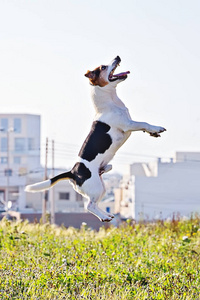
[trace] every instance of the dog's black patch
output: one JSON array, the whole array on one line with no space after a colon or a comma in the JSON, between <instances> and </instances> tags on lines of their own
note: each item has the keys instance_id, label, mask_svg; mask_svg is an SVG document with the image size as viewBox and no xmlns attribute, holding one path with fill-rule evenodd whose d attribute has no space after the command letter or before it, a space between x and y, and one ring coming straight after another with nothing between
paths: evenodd
<instances>
[{"instance_id":1,"label":"dog's black patch","mask_svg":"<svg viewBox=\"0 0 200 300\"><path fill-rule=\"evenodd\" d=\"M72 179L78 186L82 186L82 185L85 181L91 177L91 173L89 169L82 163L76 163L72 169L71 171L60 174L56 176L51 179L51 185L55 184L57 181L66 179Z\"/></svg>"},{"instance_id":2,"label":"dog's black patch","mask_svg":"<svg viewBox=\"0 0 200 300\"><path fill-rule=\"evenodd\" d=\"M77 185L82 186L82 185L85 181L91 177L91 173L89 169L82 163L76 163L72 169L71 172L72 176L73 174L73 179Z\"/></svg>"},{"instance_id":3,"label":"dog's black patch","mask_svg":"<svg viewBox=\"0 0 200 300\"><path fill-rule=\"evenodd\" d=\"M101 154L105 152L111 146L112 142L112 140L110 136L107 132L110 130L110 126L108 124L98 121L94 121L96 122L93 122L91 130L89 134L84 142L79 154L80 157L90 162L91 161L100 153Z\"/></svg>"},{"instance_id":4,"label":"dog's black patch","mask_svg":"<svg viewBox=\"0 0 200 300\"><path fill-rule=\"evenodd\" d=\"M99 78L100 73L100 69L98 67L95 71L94 69L94 72L97 78L98 76Z\"/></svg>"},{"instance_id":5,"label":"dog's black patch","mask_svg":"<svg viewBox=\"0 0 200 300\"><path fill-rule=\"evenodd\" d=\"M65 180L70 179L74 179L74 176L71 172L71 171L63 173L62 173L52 178L51 179L51 185L55 184L56 182L62 180L67 179Z\"/></svg>"}]
</instances>

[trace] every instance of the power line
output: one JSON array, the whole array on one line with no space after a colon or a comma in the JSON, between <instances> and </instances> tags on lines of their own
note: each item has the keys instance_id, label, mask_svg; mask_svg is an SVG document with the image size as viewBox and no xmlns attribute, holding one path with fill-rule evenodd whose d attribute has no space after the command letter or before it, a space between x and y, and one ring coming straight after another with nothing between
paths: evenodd
<instances>
[{"instance_id":1,"label":"power line","mask_svg":"<svg viewBox=\"0 0 200 300\"><path fill-rule=\"evenodd\" d=\"M61 160L66 160L75 159L78 155L80 147L78 144L73 144L57 141L59 142L55 142L54 150L55 160L56 163L56 159ZM119 151L114 157L113 159L114 163L123 165L126 164L131 164L131 160L135 160L136 157L138 163L138 158L144 159L144 158L149 160L150 159L157 160L161 158L162 159L166 159L171 160L171 157L162 157L154 155L145 154L137 153L123 152ZM12 156L20 156L25 155L30 157L33 156L33 157L38 154L31 153L31 151L38 151L40 155L40 159L41 158L42 158L46 148L46 144L42 142L40 147L35 147L30 149L26 149L21 151L16 151L16 148L10 148L11 153L12 151ZM176 163L176 168L178 167L182 168L183 166L180 164L184 162L184 167L189 169L191 167L185 163L188 163L192 162L196 163L200 163L200 160L196 159L186 159L184 160L179 162L178 160ZM41 173L45 171L43 170L31 170L26 174L37 173ZM0 177L3 177L4 171L0 171ZM52 151L52 145L51 144L48 151ZM1 156L2 157L4 157L3 152ZM49 160L52 161L51 157ZM0 165L3 167L4 164ZM17 174L17 171L14 172ZM41 157L41 153L42 153L42 157ZM5 155L6 157L6 152Z\"/></svg>"}]
</instances>

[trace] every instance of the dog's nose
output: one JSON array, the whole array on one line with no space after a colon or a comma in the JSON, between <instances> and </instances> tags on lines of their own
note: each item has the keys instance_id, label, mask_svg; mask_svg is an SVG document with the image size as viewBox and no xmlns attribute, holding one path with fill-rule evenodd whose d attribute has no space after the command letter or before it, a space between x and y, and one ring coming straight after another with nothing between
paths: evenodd
<instances>
[{"instance_id":1,"label":"dog's nose","mask_svg":"<svg viewBox=\"0 0 200 300\"><path fill-rule=\"evenodd\" d=\"M114 59L118 62L117 63L121 62L121 58L118 56Z\"/></svg>"}]
</instances>

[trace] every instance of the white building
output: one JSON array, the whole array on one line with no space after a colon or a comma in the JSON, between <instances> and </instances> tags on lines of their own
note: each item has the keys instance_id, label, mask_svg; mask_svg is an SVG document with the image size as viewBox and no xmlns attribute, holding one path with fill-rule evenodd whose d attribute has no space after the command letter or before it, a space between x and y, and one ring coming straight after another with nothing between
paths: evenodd
<instances>
[{"instance_id":1,"label":"white building","mask_svg":"<svg viewBox=\"0 0 200 300\"><path fill-rule=\"evenodd\" d=\"M110 213L114 213L115 211L115 203L114 190L118 187L122 178L122 177L120 174L116 173L106 173L104 174L103 175L103 180L105 185L106 191L104 198L99 202L99 206L101 209Z\"/></svg>"},{"instance_id":2,"label":"white building","mask_svg":"<svg viewBox=\"0 0 200 300\"><path fill-rule=\"evenodd\" d=\"M24 208L26 204L24 189L26 182L26 176L22 176L40 167L40 116L27 114L0 114L0 174L1 178L0 183L0 199L6 202L12 201L14 207L20 209Z\"/></svg>"},{"instance_id":3,"label":"white building","mask_svg":"<svg viewBox=\"0 0 200 300\"><path fill-rule=\"evenodd\" d=\"M41 147L40 136L40 115L22 114L0 114L0 210L4 210L5 204L12 200L14 210L18 210L22 212L28 211L41 212L42 210L42 200L45 194L41 193L25 193L24 189L27 184L31 184L40 181L44 180L44 168L41 167L40 160L40 151ZM55 186L49 193L49 199L51 199L54 194L55 204L55 212L71 212L73 211L80 212L84 211L82 196L76 193L68 181L62 181ZM58 173L65 172L62 170L58 170ZM49 211L49 202L47 208Z\"/></svg>"},{"instance_id":4,"label":"white building","mask_svg":"<svg viewBox=\"0 0 200 300\"><path fill-rule=\"evenodd\" d=\"M130 165L129 174L124 177L120 188L116 190L115 195L116 204L115 207L115 212L120 212L123 217L127 218L131 217L136 220L151 220L159 218L165 219L168 218L172 218L173 214L190 217L192 213L200 213L200 152L177 152L174 159L169 162L163 162L160 160L154 163L149 164L145 163L137 163Z\"/></svg>"}]
</instances>

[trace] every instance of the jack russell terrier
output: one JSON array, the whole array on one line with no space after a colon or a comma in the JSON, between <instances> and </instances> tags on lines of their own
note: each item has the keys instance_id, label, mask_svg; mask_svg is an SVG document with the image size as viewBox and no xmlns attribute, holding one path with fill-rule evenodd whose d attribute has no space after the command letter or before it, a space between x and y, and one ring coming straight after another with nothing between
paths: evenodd
<instances>
[{"instance_id":1,"label":"jack russell terrier","mask_svg":"<svg viewBox=\"0 0 200 300\"><path fill-rule=\"evenodd\" d=\"M101 65L92 71L88 71L85 75L89 80L91 87L91 93L92 99L96 113L91 129L80 150L77 161L71 171L63 173L48 180L34 184L26 186L25 191L30 192L36 192L43 191L48 189L61 180L69 180L76 191L88 199L87 210L99 218L102 222L111 221L114 216L110 213L104 211L98 207L98 203L103 197L105 193L105 186L102 179L102 174L111 170L113 166L108 164L112 159L118 150L125 142L129 137L133 131L143 131L148 133L154 137L159 137L166 129L159 126L154 126L144 122L136 122L131 119L128 109L118 97L116 91L117 84L125 80L130 72L124 72L117 74L113 73L121 61L118 55L109 65Z\"/></svg>"}]
</instances>

